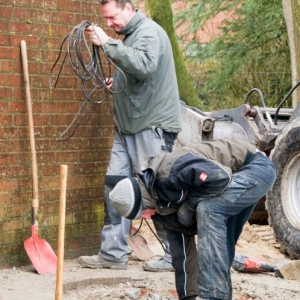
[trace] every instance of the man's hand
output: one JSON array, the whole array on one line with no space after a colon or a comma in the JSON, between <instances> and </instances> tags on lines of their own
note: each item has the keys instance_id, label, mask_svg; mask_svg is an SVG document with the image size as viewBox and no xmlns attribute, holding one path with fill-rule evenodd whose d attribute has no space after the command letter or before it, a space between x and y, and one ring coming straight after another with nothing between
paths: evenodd
<instances>
[{"instance_id":1,"label":"man's hand","mask_svg":"<svg viewBox=\"0 0 300 300\"><path fill-rule=\"evenodd\" d=\"M110 90L113 90L113 78L109 77L110 78L106 78L105 83Z\"/></svg>"},{"instance_id":2,"label":"man's hand","mask_svg":"<svg viewBox=\"0 0 300 300\"><path fill-rule=\"evenodd\" d=\"M88 38L93 44L98 46L103 45L106 43L109 38L109 37L100 27L96 26L89 26L85 29Z\"/></svg>"},{"instance_id":3,"label":"man's hand","mask_svg":"<svg viewBox=\"0 0 300 300\"><path fill-rule=\"evenodd\" d=\"M189 226L194 225L192 224L196 222L196 212L190 209L186 203L184 202L179 208L177 211L178 221L183 225L188 227Z\"/></svg>"},{"instance_id":4,"label":"man's hand","mask_svg":"<svg viewBox=\"0 0 300 300\"><path fill-rule=\"evenodd\" d=\"M148 219L152 219L150 218L157 212L155 211L157 210L148 208L146 209L145 209L143 213L142 218Z\"/></svg>"}]
</instances>

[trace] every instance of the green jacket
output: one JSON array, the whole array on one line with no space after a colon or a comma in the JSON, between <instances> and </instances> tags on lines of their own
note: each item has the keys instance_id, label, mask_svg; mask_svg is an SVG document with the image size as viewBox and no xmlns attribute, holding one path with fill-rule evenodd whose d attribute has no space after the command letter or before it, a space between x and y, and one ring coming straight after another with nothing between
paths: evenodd
<instances>
[{"instance_id":1,"label":"green jacket","mask_svg":"<svg viewBox=\"0 0 300 300\"><path fill-rule=\"evenodd\" d=\"M116 115L116 122L121 132L125 134L134 134L140 131L148 128L157 127L169 132L177 132L181 131L181 119L179 95L175 69L171 45L166 33L157 23L146 17L138 10L136 14L130 22L119 32L125 36L123 41L111 38L106 43L103 48L107 54L113 61L125 74L127 79L127 83L124 90L120 93L114 95L114 103ZM114 76L114 91L120 91L124 85L124 79L119 70L116 70Z\"/></svg>"},{"instance_id":2,"label":"green jacket","mask_svg":"<svg viewBox=\"0 0 300 300\"><path fill-rule=\"evenodd\" d=\"M256 147L248 143L241 141L235 141L220 139L195 144L174 149L171 153L161 154L155 157L150 163L147 169L138 173L138 179L141 190L144 208L155 208L160 214L164 215L174 213L185 200L191 209L203 198L211 198L223 192L231 181L232 173L236 172L244 165L250 163L256 152Z\"/></svg>"}]
</instances>

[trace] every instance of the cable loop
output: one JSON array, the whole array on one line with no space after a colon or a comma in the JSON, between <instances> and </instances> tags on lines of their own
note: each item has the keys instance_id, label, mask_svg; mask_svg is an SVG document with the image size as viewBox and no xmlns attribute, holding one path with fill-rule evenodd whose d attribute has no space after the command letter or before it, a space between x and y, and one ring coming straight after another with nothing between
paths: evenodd
<instances>
[{"instance_id":1,"label":"cable loop","mask_svg":"<svg viewBox=\"0 0 300 300\"><path fill-rule=\"evenodd\" d=\"M88 102L91 102L97 104L101 103L108 98L109 94L117 94L123 91L127 83L127 79L125 73L116 65L110 60L102 46L91 45L92 47L89 46L85 36L85 29L90 26L95 27L95 24L88 21L83 21L82 23L74 27L70 33L65 37L60 47L59 54L50 72L49 79L49 85L52 90L56 88L64 65L67 58L76 76L80 78L85 100L71 123L67 128L56 140L61 141L71 138L82 121L89 108ZM116 91L109 88L107 84L112 77L113 68L121 73L124 83L120 90ZM63 50L66 47L66 53L64 56L56 78L52 86L52 74L61 59ZM72 133L68 137L64 138L63 137L74 124L81 114L81 117ZM100 100L94 100L99 95L94 93L101 89L104 89L104 97ZM108 66L106 73L105 71L104 64ZM81 111L85 111L82 116ZM84 106L88 106L85 109Z\"/></svg>"}]
</instances>

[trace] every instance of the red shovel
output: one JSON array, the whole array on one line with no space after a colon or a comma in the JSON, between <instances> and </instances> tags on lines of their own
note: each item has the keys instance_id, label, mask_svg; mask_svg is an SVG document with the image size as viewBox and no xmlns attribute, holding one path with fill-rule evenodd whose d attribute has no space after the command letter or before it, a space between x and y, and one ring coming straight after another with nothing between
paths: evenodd
<instances>
[{"instance_id":1,"label":"red shovel","mask_svg":"<svg viewBox=\"0 0 300 300\"><path fill-rule=\"evenodd\" d=\"M25 241L24 244L25 249L32 263L36 270L39 274L50 273L55 273L57 265L57 259L56 255L48 242L38 237L38 209L39 205L38 192L38 178L37 167L36 152L33 121L31 98L29 80L28 64L27 57L26 43L23 39L21 42L21 49L24 78L26 94L26 101L28 113L28 118L30 138L30 142L32 161L33 189L32 212L32 236Z\"/></svg>"}]
</instances>

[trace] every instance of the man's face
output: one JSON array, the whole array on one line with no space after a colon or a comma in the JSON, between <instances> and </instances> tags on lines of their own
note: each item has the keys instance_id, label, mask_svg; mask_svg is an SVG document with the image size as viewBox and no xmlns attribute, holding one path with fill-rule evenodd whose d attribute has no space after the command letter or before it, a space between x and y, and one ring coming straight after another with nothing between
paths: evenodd
<instances>
[{"instance_id":1,"label":"man's face","mask_svg":"<svg viewBox=\"0 0 300 300\"><path fill-rule=\"evenodd\" d=\"M102 12L102 16L106 19L107 26L112 27L117 33L124 27L129 23L133 16L131 5L127 2L123 10L119 5L118 7L116 1L110 1L106 3L101 5Z\"/></svg>"}]
</instances>

